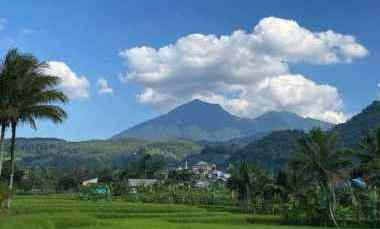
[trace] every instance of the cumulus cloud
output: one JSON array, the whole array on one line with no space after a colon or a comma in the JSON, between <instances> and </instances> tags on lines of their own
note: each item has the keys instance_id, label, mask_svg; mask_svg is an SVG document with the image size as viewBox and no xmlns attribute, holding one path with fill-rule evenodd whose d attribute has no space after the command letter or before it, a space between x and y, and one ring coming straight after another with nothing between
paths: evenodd
<instances>
[{"instance_id":1,"label":"cumulus cloud","mask_svg":"<svg viewBox=\"0 0 380 229\"><path fill-rule=\"evenodd\" d=\"M7 23L7 20L4 18L0 18L0 31L4 29Z\"/></svg>"},{"instance_id":2,"label":"cumulus cloud","mask_svg":"<svg viewBox=\"0 0 380 229\"><path fill-rule=\"evenodd\" d=\"M107 80L103 78L99 78L97 82L98 92L100 94L113 94L113 90L110 86L109 88L108 82Z\"/></svg>"},{"instance_id":3,"label":"cumulus cloud","mask_svg":"<svg viewBox=\"0 0 380 229\"><path fill-rule=\"evenodd\" d=\"M378 93L378 97L377 95L379 102L380 100L380 83L377 84L377 85L379 92Z\"/></svg>"},{"instance_id":4,"label":"cumulus cloud","mask_svg":"<svg viewBox=\"0 0 380 229\"><path fill-rule=\"evenodd\" d=\"M298 23L294 21L270 17L262 20L259 23L254 29L253 38L258 50L263 50L265 53L278 58L286 62L302 62L318 64L344 63L350 63L353 59L365 57L368 53L367 49L358 43L354 37L349 35L343 35L330 30L323 32L313 32L302 27Z\"/></svg>"},{"instance_id":5,"label":"cumulus cloud","mask_svg":"<svg viewBox=\"0 0 380 229\"><path fill-rule=\"evenodd\" d=\"M290 73L290 66L299 63L317 65L348 63L368 55L368 51L363 45L359 44L353 36L340 34L333 31L314 32L300 26L297 22L279 18L269 17L261 20L250 33L239 29L230 35L218 36L214 35L194 34L179 38L176 42L157 49L145 46L126 49L120 52L120 56L124 59L128 69L122 80L139 84L144 88L137 96L139 102L150 105L161 111L166 111L181 103L197 98L220 104L229 111L239 116L254 117L271 110L285 110L294 112L305 117L316 118L336 123L342 122L347 118L342 111L343 103L336 88L328 85L320 85L302 75Z\"/></svg>"},{"instance_id":6,"label":"cumulus cloud","mask_svg":"<svg viewBox=\"0 0 380 229\"><path fill-rule=\"evenodd\" d=\"M68 67L64 62L54 61L48 61L49 68L45 70L47 74L56 76L61 79L61 83L59 87L68 95L70 99L80 99L89 97L89 90L90 84L85 76L79 76Z\"/></svg>"}]
</instances>

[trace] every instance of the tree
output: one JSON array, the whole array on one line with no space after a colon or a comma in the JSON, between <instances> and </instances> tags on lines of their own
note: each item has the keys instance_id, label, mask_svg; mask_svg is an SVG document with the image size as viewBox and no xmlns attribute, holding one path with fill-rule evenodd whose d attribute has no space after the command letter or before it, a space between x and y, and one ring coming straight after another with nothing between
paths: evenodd
<instances>
[{"instance_id":1,"label":"tree","mask_svg":"<svg viewBox=\"0 0 380 229\"><path fill-rule=\"evenodd\" d=\"M237 191L238 197L239 202L244 204L248 207L252 202L253 199L261 194L263 194L264 188L268 183L269 179L263 171L259 168L255 166L251 165L244 161L243 161L236 167L231 167L231 177L227 183L227 187L233 191Z\"/></svg>"},{"instance_id":2,"label":"tree","mask_svg":"<svg viewBox=\"0 0 380 229\"><path fill-rule=\"evenodd\" d=\"M316 183L322 189L322 193L324 192L329 193L327 197L329 214L331 219L336 226L338 226L336 219L336 201L335 184L338 179L344 179L347 175L343 172L352 167L352 153L347 150L338 150L336 144L337 138L335 133L324 133L320 128L311 130L309 134L306 137L299 140L299 148L300 150L295 159L303 172L304 176L308 176L311 184Z\"/></svg>"},{"instance_id":3,"label":"tree","mask_svg":"<svg viewBox=\"0 0 380 229\"><path fill-rule=\"evenodd\" d=\"M365 175L369 176L369 184L375 187L380 185L380 126L374 130L368 133L364 138L360 145L360 150L357 155L361 162L360 166L361 170Z\"/></svg>"},{"instance_id":4,"label":"tree","mask_svg":"<svg viewBox=\"0 0 380 229\"><path fill-rule=\"evenodd\" d=\"M56 88L60 81L58 77L46 74L46 70L49 66L45 63L40 61L32 55L20 53L17 49L12 49L7 53L2 69L2 79L6 82L8 93L7 91L8 98L6 102L4 111L11 128L11 143L10 147L11 165L11 173L9 181L9 196L6 207L10 208L12 198L14 178L16 130L19 124L25 123L30 125L33 129L37 129L36 121L40 119L46 119L60 124L67 116L66 112L60 107L54 104L57 102L66 103L69 99L64 93Z\"/></svg>"},{"instance_id":5,"label":"tree","mask_svg":"<svg viewBox=\"0 0 380 229\"><path fill-rule=\"evenodd\" d=\"M6 76L6 71L5 66L7 66L8 62L10 59L14 59L17 54L17 50L10 50L7 54L5 58L3 63L1 63L0 68L0 124L1 128L0 133L0 176L1 176L3 168L4 156L4 141L6 129L8 128L10 123L9 114L9 106L8 106L10 98L10 92L9 77Z\"/></svg>"}]
</instances>

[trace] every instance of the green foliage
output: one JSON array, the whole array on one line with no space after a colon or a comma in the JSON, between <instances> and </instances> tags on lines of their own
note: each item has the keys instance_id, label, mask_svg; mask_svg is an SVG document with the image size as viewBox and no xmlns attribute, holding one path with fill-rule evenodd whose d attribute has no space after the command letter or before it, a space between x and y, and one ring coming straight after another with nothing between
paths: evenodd
<instances>
[{"instance_id":1,"label":"green foliage","mask_svg":"<svg viewBox=\"0 0 380 229\"><path fill-rule=\"evenodd\" d=\"M30 139L18 138L16 142L16 148L19 164L24 167L53 167L65 171L70 171L79 166L85 166L90 169L99 171L111 167L123 167L127 166L129 161L134 159L135 155L147 154L160 156L168 162L179 160L190 154L198 154L201 150L201 146L195 143L180 140L176 141L160 142L152 142L136 139L104 140L97 140L81 142L70 142L58 139L34 138ZM6 141L6 148L9 148L9 141Z\"/></svg>"},{"instance_id":2,"label":"green foliage","mask_svg":"<svg viewBox=\"0 0 380 229\"><path fill-rule=\"evenodd\" d=\"M360 165L360 170L368 176L368 180L370 185L380 187L380 126L374 130L369 132L363 139L360 145L359 151L356 155L360 160L361 164Z\"/></svg>"},{"instance_id":3,"label":"green foliage","mask_svg":"<svg viewBox=\"0 0 380 229\"><path fill-rule=\"evenodd\" d=\"M152 155L158 155L175 159L176 160L181 160L187 156L191 154L192 155L199 153L201 151L201 147L200 146L189 141L179 140L175 141L161 142L154 142L147 145L142 148L140 152L141 153Z\"/></svg>"},{"instance_id":4,"label":"green foliage","mask_svg":"<svg viewBox=\"0 0 380 229\"><path fill-rule=\"evenodd\" d=\"M251 203L251 201L260 197L264 194L265 187L270 181L269 177L266 175L264 171L255 166L250 165L243 161L238 166L230 168L231 174L231 178L228 180L227 187L232 190L237 192L238 198L241 204L245 205L247 208Z\"/></svg>"},{"instance_id":5,"label":"green foliage","mask_svg":"<svg viewBox=\"0 0 380 229\"><path fill-rule=\"evenodd\" d=\"M277 131L270 134L248 145L242 149L237 151L228 161L231 163L240 161L244 161L258 165L274 174L276 174L280 169L284 168L288 161L294 154L297 150L298 146L298 139L299 139L305 136L304 132L295 130L287 130L283 131Z\"/></svg>"},{"instance_id":6,"label":"green foliage","mask_svg":"<svg viewBox=\"0 0 380 229\"><path fill-rule=\"evenodd\" d=\"M123 170L119 176L123 179L132 178L160 178L162 174L160 174L163 170L167 168L167 163L164 157L155 155L152 156L148 154L143 154L135 157L133 160L129 161L128 165L127 165L125 170Z\"/></svg>"},{"instance_id":7,"label":"green foliage","mask_svg":"<svg viewBox=\"0 0 380 229\"><path fill-rule=\"evenodd\" d=\"M9 193L7 184L3 182L0 182L0 207L4 202L9 196Z\"/></svg>"},{"instance_id":8,"label":"green foliage","mask_svg":"<svg viewBox=\"0 0 380 229\"><path fill-rule=\"evenodd\" d=\"M345 123L338 125L332 130L337 133L338 139L338 144L343 147L354 149L358 149L361 140L364 134L365 135L374 128L380 125L380 101L374 101L371 105L367 107L360 113L354 116L348 121Z\"/></svg>"}]
</instances>

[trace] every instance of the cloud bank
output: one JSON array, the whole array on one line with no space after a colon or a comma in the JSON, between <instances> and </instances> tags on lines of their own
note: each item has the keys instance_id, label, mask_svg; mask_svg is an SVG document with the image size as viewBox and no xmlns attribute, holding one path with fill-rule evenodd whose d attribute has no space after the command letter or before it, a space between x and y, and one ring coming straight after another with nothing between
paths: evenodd
<instances>
[{"instance_id":1,"label":"cloud bank","mask_svg":"<svg viewBox=\"0 0 380 229\"><path fill-rule=\"evenodd\" d=\"M248 117L255 117L267 111L276 110L285 110L297 113L302 116L316 118L335 123L344 122L347 116L342 112L343 102L336 88L332 86L318 84L305 76L291 73L290 68L293 64L325 65L329 64L346 63L365 57L368 53L367 49L356 41L355 37L348 35L343 35L330 30L322 32L314 32L302 27L295 21L272 17L268 17L261 20L250 33L242 30L235 31L231 34L222 36L198 34L193 34L179 38L176 42L157 49L152 47L142 46L122 50L120 54L127 66L127 71L122 81L132 82L142 86L144 90L136 96L139 102L150 105L160 111L166 111L181 103L197 98L210 102L219 103L226 109L236 115Z\"/></svg>"},{"instance_id":2,"label":"cloud bank","mask_svg":"<svg viewBox=\"0 0 380 229\"><path fill-rule=\"evenodd\" d=\"M46 73L60 78L61 82L59 87L68 95L70 99L81 99L89 97L89 90L90 84L85 76L79 76L68 67L65 62L53 61L48 61L49 67L46 71Z\"/></svg>"},{"instance_id":3,"label":"cloud bank","mask_svg":"<svg viewBox=\"0 0 380 229\"><path fill-rule=\"evenodd\" d=\"M98 92L100 94L113 94L113 90L110 86L109 88L108 82L107 80L103 78L99 78L97 82Z\"/></svg>"}]
</instances>

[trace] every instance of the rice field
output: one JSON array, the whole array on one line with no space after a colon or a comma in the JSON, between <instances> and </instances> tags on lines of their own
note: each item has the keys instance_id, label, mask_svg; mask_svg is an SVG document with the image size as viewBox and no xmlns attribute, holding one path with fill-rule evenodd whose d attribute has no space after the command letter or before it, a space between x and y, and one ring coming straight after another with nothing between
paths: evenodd
<instances>
[{"instance_id":1,"label":"rice field","mask_svg":"<svg viewBox=\"0 0 380 229\"><path fill-rule=\"evenodd\" d=\"M249 229L288 229L292 228L301 229L310 229L313 227L297 226L288 226L280 225L280 219L273 216L260 216L252 217L251 215L234 213L218 210L209 210L199 207L176 205L129 203L121 201L105 202L81 201L74 198L64 197L17 197L13 203L13 208L11 212L1 214L0 219L0 229L7 229L102 229L106 228L115 229L123 228L130 229Z\"/></svg>"}]
</instances>

